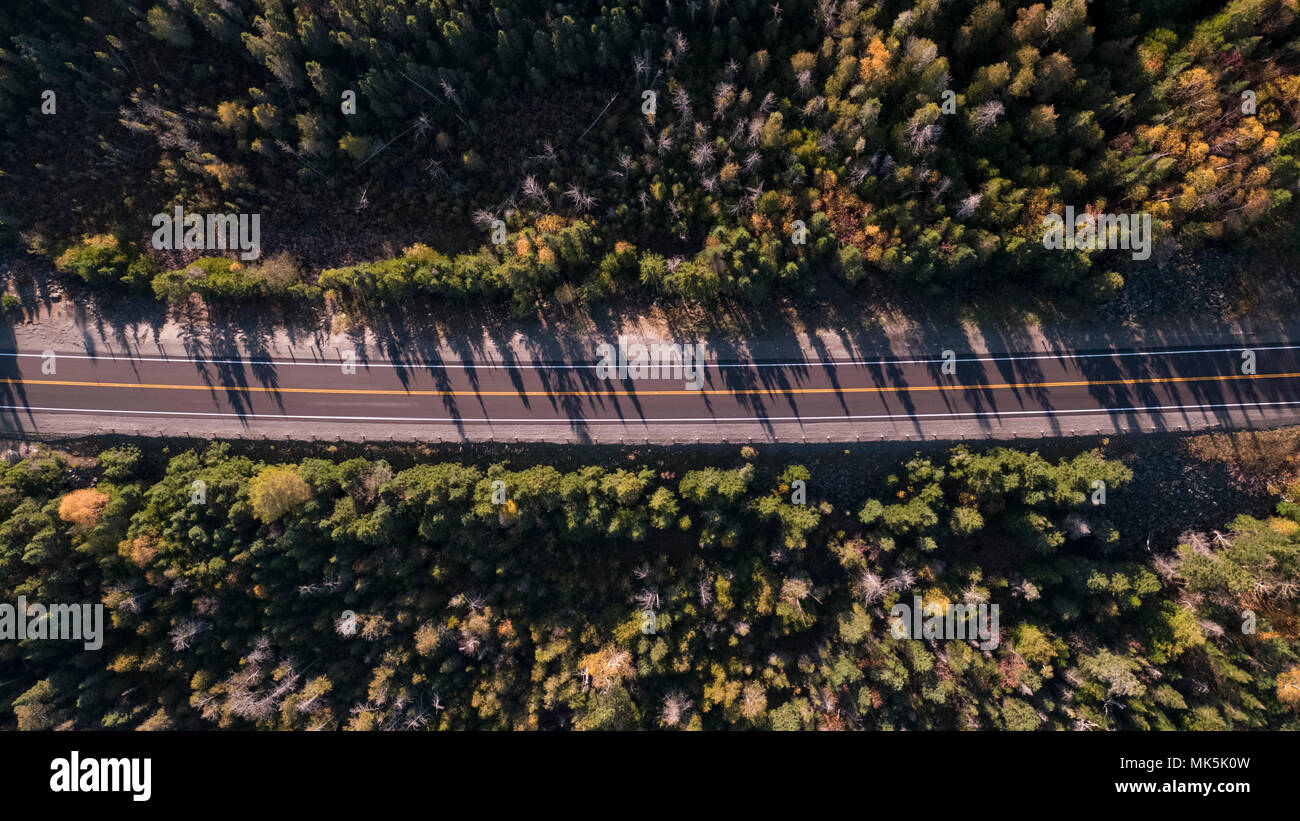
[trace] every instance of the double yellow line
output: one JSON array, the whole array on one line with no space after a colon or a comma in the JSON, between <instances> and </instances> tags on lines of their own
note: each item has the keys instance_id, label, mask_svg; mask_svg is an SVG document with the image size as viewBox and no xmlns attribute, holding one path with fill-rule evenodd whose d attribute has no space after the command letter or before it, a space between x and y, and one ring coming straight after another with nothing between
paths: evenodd
<instances>
[{"instance_id":1,"label":"double yellow line","mask_svg":"<svg viewBox=\"0 0 1300 821\"><path fill-rule=\"evenodd\" d=\"M1232 381L1259 379L1285 379L1300 378L1300 372L1268 374L1236 374L1180 377L1146 377L1122 379L984 384L805 388L717 388L658 390L533 390L511 391L363 389L244 386L234 385L194 385L3 378L0 383L12 385L198 391L230 391L246 393L302 394L376 396L511 397L556 397L743 395L791 395L999 390L1046 388L1122 386Z\"/></svg>"}]
</instances>

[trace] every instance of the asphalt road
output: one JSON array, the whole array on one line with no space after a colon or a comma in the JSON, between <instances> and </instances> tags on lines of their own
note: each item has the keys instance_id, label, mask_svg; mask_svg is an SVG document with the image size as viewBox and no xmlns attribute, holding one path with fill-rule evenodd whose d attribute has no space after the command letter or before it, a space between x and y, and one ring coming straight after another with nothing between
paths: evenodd
<instances>
[{"instance_id":1,"label":"asphalt road","mask_svg":"<svg viewBox=\"0 0 1300 821\"><path fill-rule=\"evenodd\" d=\"M625 442L854 441L1063 435L1300 423L1300 344L1254 342L1255 373L1243 373L1242 347L1110 352L1048 352L1026 355L958 356L948 374L938 351L934 358L835 361L707 362L702 389L691 390L682 379L601 380L594 362L536 363L520 361L412 363L360 360L350 374L339 359L277 360L96 357L80 352L56 352L52 374L38 351L0 352L0 433L94 434L108 431L176 435L461 441L471 439Z\"/></svg>"}]
</instances>

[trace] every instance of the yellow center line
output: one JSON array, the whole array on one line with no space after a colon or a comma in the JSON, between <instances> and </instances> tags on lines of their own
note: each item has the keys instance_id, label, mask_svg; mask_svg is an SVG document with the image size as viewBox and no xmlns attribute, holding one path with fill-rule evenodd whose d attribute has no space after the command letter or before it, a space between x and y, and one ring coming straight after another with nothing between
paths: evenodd
<instances>
[{"instance_id":1,"label":"yellow center line","mask_svg":"<svg viewBox=\"0 0 1300 821\"><path fill-rule=\"evenodd\" d=\"M565 391L530 390L518 391L360 389L245 386L231 385L191 385L3 378L0 384L43 386L206 391L230 391L248 393L285 393L378 396L446 396L459 397L502 396L572 396L576 397L637 396L750 395L756 394L775 395L842 394L855 393L899 393L937 391L962 391L1165 384L1258 379L1281 379L1300 378L1300 372L1268 374L1237 374L1179 377L1145 377L1121 379L987 384L805 388L713 388L669 390L587 390Z\"/></svg>"}]
</instances>

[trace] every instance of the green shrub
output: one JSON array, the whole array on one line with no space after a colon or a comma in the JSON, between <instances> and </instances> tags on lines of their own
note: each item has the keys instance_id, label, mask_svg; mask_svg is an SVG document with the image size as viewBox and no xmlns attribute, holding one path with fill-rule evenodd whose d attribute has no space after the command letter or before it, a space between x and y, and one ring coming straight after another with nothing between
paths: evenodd
<instances>
[{"instance_id":1,"label":"green shrub","mask_svg":"<svg viewBox=\"0 0 1300 821\"><path fill-rule=\"evenodd\" d=\"M156 269L151 260L119 242L117 238L110 235L85 236L80 243L67 249L55 259L58 271L75 274L88 284L95 287L117 287L130 290L142 290L147 287Z\"/></svg>"},{"instance_id":2,"label":"green shrub","mask_svg":"<svg viewBox=\"0 0 1300 821\"><path fill-rule=\"evenodd\" d=\"M158 298L173 302L182 301L193 293L210 300L237 301L265 297L268 292L266 281L249 271L241 262L223 257L203 257L183 268L164 272L153 278L153 289Z\"/></svg>"}]
</instances>

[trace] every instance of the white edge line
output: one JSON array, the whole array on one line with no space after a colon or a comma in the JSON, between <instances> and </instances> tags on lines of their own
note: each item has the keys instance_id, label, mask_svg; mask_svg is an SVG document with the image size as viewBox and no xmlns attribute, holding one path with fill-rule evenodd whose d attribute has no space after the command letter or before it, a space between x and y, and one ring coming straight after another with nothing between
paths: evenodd
<instances>
[{"instance_id":1,"label":"white edge line","mask_svg":"<svg viewBox=\"0 0 1300 821\"><path fill-rule=\"evenodd\" d=\"M780 417L755 416L751 417L647 418L627 420L571 418L559 419L514 418L496 419L458 419L454 418L303 415L291 414L273 415L240 414L231 412L200 412L65 408L0 405L0 410L73 413L108 415L127 414L158 416L234 417L262 421L298 419L324 421L394 422L460 424L527 423L543 425L604 424L694 423L705 422L805 422L871 420L911 420L925 418L1028 416L1052 416L1074 414L1107 414L1137 412L1157 412L1222 408L1256 408L1300 405L1300 400L1253 403L1229 403L1050 410L964 412L897 415L871 415Z\"/></svg>"},{"instance_id":2,"label":"white edge line","mask_svg":"<svg viewBox=\"0 0 1300 821\"><path fill-rule=\"evenodd\" d=\"M1138 351L1087 353L1056 352L1052 353L977 357L958 357L955 362L987 362L1029 360L1108 358L1143 356L1148 357L1247 351L1300 350L1300 345L1275 345L1271 346L1243 346L1186 350ZM61 358L110 362L155 362L193 364L221 364L255 366L293 366L340 367L344 361L247 360L237 359L196 359L181 357L135 357L115 354L96 356L55 352L56 359ZM600 363L583 364L489 363L402 363L356 360L354 364L367 368L387 368L416 370L435 369L528 369L532 370L595 369ZM843 360L829 359L785 362L719 363L706 363L705 368L769 368L874 365L944 364L945 359ZM0 352L0 357L23 358L43 358L44 354L11 352Z\"/></svg>"}]
</instances>

